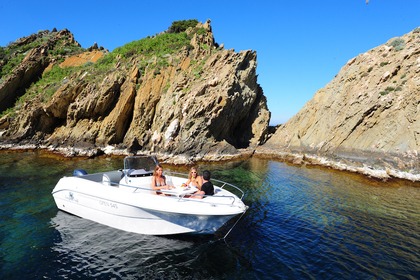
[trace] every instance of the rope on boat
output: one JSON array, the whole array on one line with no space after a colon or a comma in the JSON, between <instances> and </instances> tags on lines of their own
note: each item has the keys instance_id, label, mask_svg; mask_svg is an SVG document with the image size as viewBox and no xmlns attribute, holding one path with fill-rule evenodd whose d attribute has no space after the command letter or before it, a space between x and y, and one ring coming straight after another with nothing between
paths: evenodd
<instances>
[{"instance_id":1,"label":"rope on boat","mask_svg":"<svg viewBox=\"0 0 420 280\"><path fill-rule=\"evenodd\" d=\"M236 225L242 217L246 212L247 208L246 209L242 214L237 220L235 223L229 230L225 235L222 239L221 237L221 239L225 240L228 235L229 235L232 230Z\"/></svg>"}]
</instances>

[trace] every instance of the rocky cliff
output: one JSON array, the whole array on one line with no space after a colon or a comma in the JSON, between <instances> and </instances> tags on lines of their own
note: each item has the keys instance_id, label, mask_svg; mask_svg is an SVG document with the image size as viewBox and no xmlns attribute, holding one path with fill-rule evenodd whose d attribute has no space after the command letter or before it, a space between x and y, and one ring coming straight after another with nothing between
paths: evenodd
<instances>
[{"instance_id":1,"label":"rocky cliff","mask_svg":"<svg viewBox=\"0 0 420 280\"><path fill-rule=\"evenodd\" d=\"M293 160L298 163L309 163L327 165L336 168L359 172L378 177L386 178L392 176L420 179L420 27L403 36L391 39L385 44L361 54L347 62L332 81L317 92L312 99L298 113L279 129L269 141L257 150L256 154L263 156L272 155Z\"/></svg>"},{"instance_id":2,"label":"rocky cliff","mask_svg":"<svg viewBox=\"0 0 420 280\"><path fill-rule=\"evenodd\" d=\"M151 153L168 162L185 163L192 161L226 159L254 155L262 157L272 157L300 164L314 164L361 173L380 178L396 177L420 181L420 28L416 29L406 35L393 39L348 61L331 82L317 92L299 113L282 126L268 139L273 130L268 125L270 117L265 96L256 79L256 52L227 50L215 42L209 21L203 24L189 20L194 24L185 29L177 26L154 36L135 41L109 52L96 44L88 49L82 49L68 30L43 31L21 39L0 50L0 148L28 147L33 148L44 148L70 155L84 155L91 156L104 153Z\"/></svg>"},{"instance_id":3,"label":"rocky cliff","mask_svg":"<svg viewBox=\"0 0 420 280\"><path fill-rule=\"evenodd\" d=\"M128 44L110 53L96 46L83 51L68 30L39 33L23 39L2 50L3 56L0 96L1 111L3 116L0 120L0 141L4 148L25 144L48 149L65 151L69 155L83 154L92 155L110 151L151 152L168 159L172 155L177 155L177 161L206 160L229 156L240 156L241 151L254 149L265 140L270 117L265 96L257 81L256 68L257 64L255 51L241 51L227 50L215 43L210 21L175 32L166 32ZM5 51L16 49L19 44L27 45L23 59L7 72L3 70L19 54L13 53L5 55Z\"/></svg>"}]
</instances>

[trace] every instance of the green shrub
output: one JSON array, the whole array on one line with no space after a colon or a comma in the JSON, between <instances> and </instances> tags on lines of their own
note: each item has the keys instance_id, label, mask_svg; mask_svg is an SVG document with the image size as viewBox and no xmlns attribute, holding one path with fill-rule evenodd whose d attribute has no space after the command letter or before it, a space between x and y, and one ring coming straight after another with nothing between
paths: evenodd
<instances>
[{"instance_id":1,"label":"green shrub","mask_svg":"<svg viewBox=\"0 0 420 280\"><path fill-rule=\"evenodd\" d=\"M188 20L174 21L167 31L169 33L180 33L185 31L190 27L196 27L198 23L198 20L194 19L190 19L192 20Z\"/></svg>"},{"instance_id":2,"label":"green shrub","mask_svg":"<svg viewBox=\"0 0 420 280\"><path fill-rule=\"evenodd\" d=\"M190 41L186 33L180 33L174 34L164 33L150 38L146 38L136 41L134 41L116 49L112 52L114 56L120 54L123 58L127 58L135 54L142 54L146 56L170 54L179 51L183 47L188 46Z\"/></svg>"},{"instance_id":3,"label":"green shrub","mask_svg":"<svg viewBox=\"0 0 420 280\"><path fill-rule=\"evenodd\" d=\"M94 67L99 69L104 68L110 68L115 62L115 57L116 57L115 53L108 53L101 57L94 65Z\"/></svg>"},{"instance_id":4,"label":"green shrub","mask_svg":"<svg viewBox=\"0 0 420 280\"><path fill-rule=\"evenodd\" d=\"M22 45L18 45L13 43L4 48L0 48L0 60L2 60L6 63L4 65L0 70L0 77L6 76L12 72L14 68L20 64L23 60L30 50L37 48L41 46L47 46L49 40L52 34L46 34L41 37L39 37L35 40L27 44ZM71 55L83 52L84 49L76 45L69 43L69 39L62 38L53 46L48 46L49 56L54 58L58 61L62 60L64 55Z\"/></svg>"},{"instance_id":5,"label":"green shrub","mask_svg":"<svg viewBox=\"0 0 420 280\"><path fill-rule=\"evenodd\" d=\"M404 39L400 38L398 38L394 39L392 42L391 41L389 45L393 47L396 51L400 51L400 50L404 49L405 45L405 43Z\"/></svg>"},{"instance_id":6,"label":"green shrub","mask_svg":"<svg viewBox=\"0 0 420 280\"><path fill-rule=\"evenodd\" d=\"M24 102L36 98L47 102L60 86L76 77L76 73L88 72L83 76L84 81L89 83L101 78L106 73L110 71L117 71L116 65L117 61L122 67L129 67L131 63L136 63L143 76L146 70L156 75L160 74L162 69L177 62L173 60L172 54L177 53L182 49L191 49L190 41L194 32L199 35L206 35L206 28L197 28L198 20L174 21L168 31L160 34L129 43L106 54L95 63L88 62L82 66L62 68L56 65L49 71L44 74L42 78L33 84L27 89L25 94L19 99L14 110ZM4 80L3 76L8 75L14 68L20 64L29 51L42 45L46 45L49 39L52 35L48 33L28 44L21 46L11 43L9 46L0 48L0 59L5 63L0 69L0 81ZM71 44L68 40L64 39L57 41L54 46L49 46L48 51L49 58L53 58L57 62L64 60L65 57L83 52L84 48ZM193 74L197 78L201 77L203 69L204 61L196 64ZM185 31L192 26L193 32L188 35ZM204 44L203 48L207 49L210 47ZM169 86L165 87L166 92ZM136 58L134 61L132 57Z\"/></svg>"},{"instance_id":7,"label":"green shrub","mask_svg":"<svg viewBox=\"0 0 420 280\"><path fill-rule=\"evenodd\" d=\"M40 80L33 84L31 86L26 92L19 100L18 103L22 103L33 98L33 97L38 96L44 101L48 101L57 90L63 83L64 79L80 69L82 67L71 67L61 68L56 65L50 70L46 72Z\"/></svg>"},{"instance_id":8,"label":"green shrub","mask_svg":"<svg viewBox=\"0 0 420 280\"><path fill-rule=\"evenodd\" d=\"M0 114L0 118L2 118L3 116L10 115L8 116L13 118L16 114L16 112L15 108L7 108L7 109L1 112Z\"/></svg>"},{"instance_id":9,"label":"green shrub","mask_svg":"<svg viewBox=\"0 0 420 280\"><path fill-rule=\"evenodd\" d=\"M83 67L89 67L93 65L94 63L91 61L87 61L89 62L84 63Z\"/></svg>"},{"instance_id":10,"label":"green shrub","mask_svg":"<svg viewBox=\"0 0 420 280\"><path fill-rule=\"evenodd\" d=\"M6 59L7 63L2 67L0 73L0 77L6 76L7 75L11 73L15 67L19 65L23 60L25 56L24 54L18 54L13 56L8 59Z\"/></svg>"},{"instance_id":11,"label":"green shrub","mask_svg":"<svg viewBox=\"0 0 420 280\"><path fill-rule=\"evenodd\" d=\"M200 28L198 29L197 29L196 33L199 35L206 35L207 32L205 28Z\"/></svg>"},{"instance_id":12,"label":"green shrub","mask_svg":"<svg viewBox=\"0 0 420 280\"><path fill-rule=\"evenodd\" d=\"M379 94L383 96L386 95L395 90L395 88L390 86L388 86L385 90L380 92Z\"/></svg>"}]
</instances>

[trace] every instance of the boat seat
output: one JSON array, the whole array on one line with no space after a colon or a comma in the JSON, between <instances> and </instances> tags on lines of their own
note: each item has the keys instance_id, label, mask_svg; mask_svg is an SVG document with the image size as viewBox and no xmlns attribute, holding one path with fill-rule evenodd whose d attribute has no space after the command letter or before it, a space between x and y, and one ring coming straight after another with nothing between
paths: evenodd
<instances>
[{"instance_id":1,"label":"boat seat","mask_svg":"<svg viewBox=\"0 0 420 280\"><path fill-rule=\"evenodd\" d=\"M118 185L122 177L123 173L119 171L111 171L113 172L108 172L103 174L102 179L102 183L107 186Z\"/></svg>"}]
</instances>

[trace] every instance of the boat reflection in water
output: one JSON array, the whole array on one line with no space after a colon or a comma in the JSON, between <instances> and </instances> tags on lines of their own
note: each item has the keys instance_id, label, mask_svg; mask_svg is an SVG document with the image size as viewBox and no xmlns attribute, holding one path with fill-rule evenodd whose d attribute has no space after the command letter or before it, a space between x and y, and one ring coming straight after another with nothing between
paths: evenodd
<instances>
[{"instance_id":1,"label":"boat reflection in water","mask_svg":"<svg viewBox=\"0 0 420 280\"><path fill-rule=\"evenodd\" d=\"M70 278L76 275L88 275L92 277L111 278L141 277L145 278L168 277L183 278L187 275L194 275L195 269L199 269L199 275L203 275L203 271L211 271L212 275L222 275L227 272L235 270L238 262L243 262L243 258L235 254L224 241L214 239L213 235L187 235L165 236L141 235L111 228L58 210L56 217L51 219L51 225L59 232L51 249L56 255L54 262L61 268L55 271L50 271L51 277Z\"/></svg>"}]
</instances>

